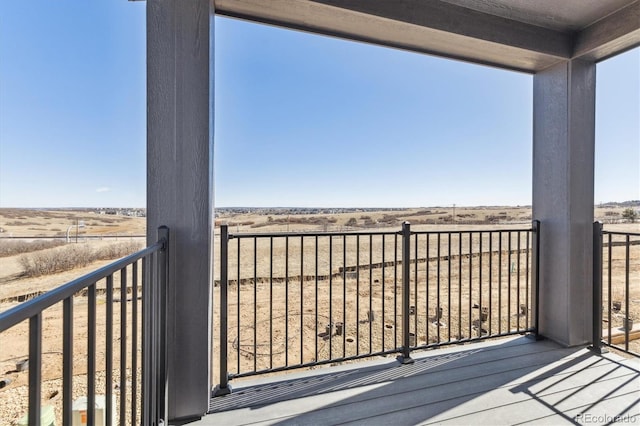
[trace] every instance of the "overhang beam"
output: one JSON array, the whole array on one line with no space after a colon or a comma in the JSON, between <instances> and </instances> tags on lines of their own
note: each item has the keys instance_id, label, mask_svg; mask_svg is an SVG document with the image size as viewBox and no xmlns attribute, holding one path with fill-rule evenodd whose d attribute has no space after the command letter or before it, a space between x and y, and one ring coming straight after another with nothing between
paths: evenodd
<instances>
[{"instance_id":1,"label":"overhang beam","mask_svg":"<svg viewBox=\"0 0 640 426\"><path fill-rule=\"evenodd\" d=\"M636 1L628 6L589 26L577 34L574 50L573 57L593 61L600 61L612 56L640 45L640 1Z\"/></svg>"},{"instance_id":2,"label":"overhang beam","mask_svg":"<svg viewBox=\"0 0 640 426\"><path fill-rule=\"evenodd\" d=\"M573 42L572 34L552 30L437 1L407 0L393 1L329 0L215 0L217 14L284 27L407 50L533 73L568 59L572 56Z\"/></svg>"}]
</instances>

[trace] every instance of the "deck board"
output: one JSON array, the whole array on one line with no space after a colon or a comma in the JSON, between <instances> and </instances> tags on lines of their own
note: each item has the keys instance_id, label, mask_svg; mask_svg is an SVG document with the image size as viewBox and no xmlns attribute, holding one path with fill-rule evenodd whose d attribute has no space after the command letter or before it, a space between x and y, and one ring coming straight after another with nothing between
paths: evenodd
<instances>
[{"instance_id":1,"label":"deck board","mask_svg":"<svg viewBox=\"0 0 640 426\"><path fill-rule=\"evenodd\" d=\"M634 416L631 420L640 423L640 360L625 359L612 354L598 356L583 348L565 348L549 341L536 341L523 337L516 337L412 354L416 362L404 365L390 358L242 381L234 384L233 394L211 400L210 414L193 425L235 424L290 425L462 424L607 424L616 416Z\"/></svg>"}]
</instances>

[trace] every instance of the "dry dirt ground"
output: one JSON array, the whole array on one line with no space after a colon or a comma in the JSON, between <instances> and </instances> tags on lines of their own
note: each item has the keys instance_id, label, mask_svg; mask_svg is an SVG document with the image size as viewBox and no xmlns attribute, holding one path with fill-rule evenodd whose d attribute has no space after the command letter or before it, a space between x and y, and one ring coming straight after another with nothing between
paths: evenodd
<instances>
[{"instance_id":1,"label":"dry dirt ground","mask_svg":"<svg viewBox=\"0 0 640 426\"><path fill-rule=\"evenodd\" d=\"M318 275L333 275L332 279L306 280L284 277L315 275L315 241L294 239L275 241L272 250L263 242L257 243L258 255L254 255L252 243L244 240L241 246L240 278L246 281L230 285L228 346L231 373L241 372L393 349L401 343L399 274L395 266L364 268L368 263L395 262L396 240L362 237L358 243L352 239L318 242ZM475 336L484 332L495 333L525 327L531 319L525 254L516 259L517 237L512 235L512 259L508 257L507 236L503 236L502 251L497 248L497 236L493 236L491 251L485 234L481 256L478 239L468 242L466 236L441 239L439 254L436 240L429 240L428 261L411 265L411 305L416 307L410 322L410 331L415 334L415 345ZM410 220L414 231L443 229L459 231L484 227L460 223L466 221L496 220L487 229L526 228L530 226L530 210L526 208L458 208L454 224L451 208L412 209L402 212L356 212L331 215L275 215L239 214L218 218L218 222L229 222L231 232L334 231L399 230L402 220ZM102 216L88 211L53 211L0 209L0 238L10 236L66 235L67 229L80 221L85 221L85 228L78 228L78 243L99 246L145 233L145 218ZM26 359L28 352L28 325L21 324L0 334L0 377L12 380L10 384L0 389L0 425L12 424L26 412L27 371L16 372L16 362ZM72 271L36 278L22 277L18 256L0 258L0 312L17 305L17 297L51 289L98 268L108 262L98 262ZM45 311L43 321L43 404L55 406L60 425L61 387L62 307L58 305ZM86 387L87 341L87 297L77 296L74 300L74 398L84 395ZM105 324L107 301L103 293L99 293L97 301L97 391L105 394ZM612 301L626 296L618 284L623 277L624 255L617 249L613 251ZM114 365L119 365L121 337L119 312L123 304L116 284L114 308ZM631 314L640 319L640 284L638 275L632 273L630 297ZM127 335L126 396L130 406L132 377L132 337L130 331ZM133 305L141 302L129 291L125 301L127 322L131 331ZM640 246L632 246L630 260L632 271L640 269ZM639 232L639 224L607 225L611 229ZM427 258L427 242L418 240L417 258ZM486 322L479 322L480 308L491 304L491 312ZM624 315L612 311L612 328L620 327ZM238 261L230 257L230 279L237 278ZM119 399L119 377L116 369L111 387ZM500 264L501 277L487 275L490 258L495 271ZM215 287L213 305L218 316L220 288ZM270 249L276 262L270 267L265 249ZM450 273L443 256L449 256L449 244L452 251ZM443 308L443 316L437 322L435 314L438 305ZM336 335L336 322L343 322L343 333ZM360 271L341 275L341 269L346 267ZM326 334L326 326L334 323L330 338ZM521 234L521 250L527 245L526 237ZM519 316L521 303L527 306L525 314ZM288 249L289 263L281 262ZM482 258L483 277L481 281L479 265ZM139 382L140 353L136 378ZM72 227L71 236L75 245L75 231ZM216 264L215 273L218 279L220 267ZM89 239L96 234L104 239ZM423 284L429 276L429 288ZM460 247L462 256L455 256Z\"/></svg>"}]
</instances>

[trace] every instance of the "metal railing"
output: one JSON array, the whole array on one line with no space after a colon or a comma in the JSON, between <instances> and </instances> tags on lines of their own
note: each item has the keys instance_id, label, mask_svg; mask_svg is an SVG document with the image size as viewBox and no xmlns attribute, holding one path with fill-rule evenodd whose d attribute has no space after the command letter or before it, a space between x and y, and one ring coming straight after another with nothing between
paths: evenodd
<instances>
[{"instance_id":1,"label":"metal railing","mask_svg":"<svg viewBox=\"0 0 640 426\"><path fill-rule=\"evenodd\" d=\"M601 351L602 344L621 350L640 357L640 233L603 231L602 223L594 222L594 229L593 259L594 265L593 306L593 348L597 351Z\"/></svg>"},{"instance_id":2,"label":"metal railing","mask_svg":"<svg viewBox=\"0 0 640 426\"><path fill-rule=\"evenodd\" d=\"M214 287L220 335L214 353L220 366L215 396L230 392L228 380L240 377L339 362L378 355L399 353L404 362L411 362L410 351L537 330L537 259L540 223L535 221L532 228L498 230L412 231L408 222L397 232L343 232L248 234L230 234L227 225L220 226L220 282Z\"/></svg>"},{"instance_id":3,"label":"metal railing","mask_svg":"<svg viewBox=\"0 0 640 426\"><path fill-rule=\"evenodd\" d=\"M161 226L158 230L158 241L153 245L19 305L0 314L0 334L28 320L28 425L40 425L43 375L43 313L48 309L59 309L62 303L62 425L72 425L74 387L85 374L80 373L74 377L74 362L79 357L74 352L74 306L80 302L73 300L81 294L86 295L86 335L86 425L103 424L96 416L97 374L99 370L96 357L98 346L104 349L104 361L105 424L112 425L116 419L122 424L160 425L166 417L166 331L168 255L169 229ZM98 300L104 307L105 320L104 337L98 334L97 324L102 308L98 310ZM114 277L119 276L120 283L119 296L114 297ZM114 319L119 322L119 332L114 337ZM114 386L118 388L119 396L118 403L113 397ZM119 315L114 312L114 303L119 300ZM119 355L119 366L114 364L114 354ZM142 364L141 379L138 373L140 359ZM131 311L126 310L130 296ZM114 348L114 343L120 341L119 348ZM142 305L139 313L139 298Z\"/></svg>"}]
</instances>

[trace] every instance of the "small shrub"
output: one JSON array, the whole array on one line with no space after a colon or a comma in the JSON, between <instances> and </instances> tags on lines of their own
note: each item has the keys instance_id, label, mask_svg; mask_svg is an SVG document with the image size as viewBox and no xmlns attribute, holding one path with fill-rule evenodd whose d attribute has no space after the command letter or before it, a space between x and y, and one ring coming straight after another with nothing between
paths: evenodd
<instances>
[{"instance_id":1,"label":"small shrub","mask_svg":"<svg viewBox=\"0 0 640 426\"><path fill-rule=\"evenodd\" d=\"M73 244L50 250L36 252L22 255L19 260L24 275L30 277L34 277L72 270L73 269L86 266L95 261L100 260L108 260L120 258L130 254L140 249L140 243L132 242L114 244L94 251L90 246Z\"/></svg>"},{"instance_id":2,"label":"small shrub","mask_svg":"<svg viewBox=\"0 0 640 426\"><path fill-rule=\"evenodd\" d=\"M622 213L622 217L632 223L634 223L636 219L637 219L639 215L638 214L635 210L631 208L626 208Z\"/></svg>"},{"instance_id":3,"label":"small shrub","mask_svg":"<svg viewBox=\"0 0 640 426\"><path fill-rule=\"evenodd\" d=\"M95 253L95 260L106 260L117 259L123 257L140 250L142 248L140 242L125 242L123 243L113 244L102 248Z\"/></svg>"},{"instance_id":4,"label":"small shrub","mask_svg":"<svg viewBox=\"0 0 640 426\"><path fill-rule=\"evenodd\" d=\"M48 249L64 245L64 241L60 240L37 240L30 242L16 240L0 239L0 257L7 257L27 253Z\"/></svg>"},{"instance_id":5,"label":"small shrub","mask_svg":"<svg viewBox=\"0 0 640 426\"><path fill-rule=\"evenodd\" d=\"M345 225L348 226L355 226L357 225L357 221L356 219L352 217L347 221Z\"/></svg>"},{"instance_id":6,"label":"small shrub","mask_svg":"<svg viewBox=\"0 0 640 426\"><path fill-rule=\"evenodd\" d=\"M5 225L8 226L36 226L41 224L37 222L35 222L27 221L27 218L18 218L18 220L11 222L6 222Z\"/></svg>"},{"instance_id":7,"label":"small shrub","mask_svg":"<svg viewBox=\"0 0 640 426\"><path fill-rule=\"evenodd\" d=\"M91 248L86 246L71 245L62 248L37 252L24 255L20 257L19 261L25 276L33 277L65 271L84 266L91 262Z\"/></svg>"}]
</instances>

